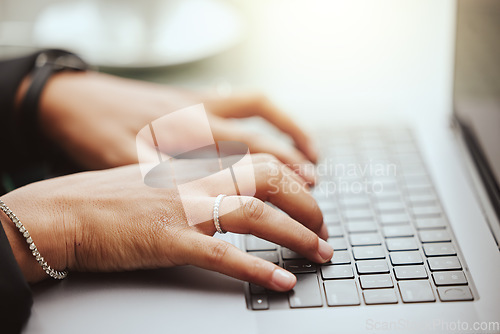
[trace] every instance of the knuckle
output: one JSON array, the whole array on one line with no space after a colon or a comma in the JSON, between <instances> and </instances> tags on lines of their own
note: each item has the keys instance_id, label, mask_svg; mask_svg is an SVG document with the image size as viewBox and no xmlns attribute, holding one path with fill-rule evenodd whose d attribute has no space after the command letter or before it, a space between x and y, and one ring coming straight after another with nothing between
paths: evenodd
<instances>
[{"instance_id":1,"label":"knuckle","mask_svg":"<svg viewBox=\"0 0 500 334\"><path fill-rule=\"evenodd\" d=\"M210 261L215 265L221 265L223 262L225 257L228 252L230 247L231 247L230 244L220 241L222 242L218 242L212 247L210 255Z\"/></svg>"},{"instance_id":2,"label":"knuckle","mask_svg":"<svg viewBox=\"0 0 500 334\"><path fill-rule=\"evenodd\" d=\"M263 272L263 267L260 260L256 258L251 260L253 261L248 261L247 265L245 267L244 274L244 278L242 278L246 281L250 281L254 282L259 281L259 277L261 276L264 271Z\"/></svg>"},{"instance_id":3,"label":"knuckle","mask_svg":"<svg viewBox=\"0 0 500 334\"><path fill-rule=\"evenodd\" d=\"M311 254L317 252L318 244L318 239L317 235L309 231L302 236L303 244L307 252Z\"/></svg>"},{"instance_id":4,"label":"knuckle","mask_svg":"<svg viewBox=\"0 0 500 334\"><path fill-rule=\"evenodd\" d=\"M284 165L275 158L271 159L273 160L269 160L265 163L265 167L266 175L269 177L274 177L278 176L283 175L283 169Z\"/></svg>"},{"instance_id":5,"label":"knuckle","mask_svg":"<svg viewBox=\"0 0 500 334\"><path fill-rule=\"evenodd\" d=\"M246 199L245 200L242 206L243 212L244 215L246 219L252 222L256 222L261 220L264 213L265 207L265 203L258 199L251 197L250 197Z\"/></svg>"}]
</instances>

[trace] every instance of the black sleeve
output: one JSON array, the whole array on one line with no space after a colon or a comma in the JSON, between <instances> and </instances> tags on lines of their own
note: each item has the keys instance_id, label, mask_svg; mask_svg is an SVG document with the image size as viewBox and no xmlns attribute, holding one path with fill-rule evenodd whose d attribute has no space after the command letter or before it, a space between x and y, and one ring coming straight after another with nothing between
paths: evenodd
<instances>
[{"instance_id":1,"label":"black sleeve","mask_svg":"<svg viewBox=\"0 0 500 334\"><path fill-rule=\"evenodd\" d=\"M33 71L37 57L43 52L52 50L41 50L30 55L14 59L0 61L0 142L2 149L0 164L0 195L27 184L60 175L76 172L81 170L59 146L52 142L39 131L34 131L25 121L15 104L16 93L23 79Z\"/></svg>"},{"instance_id":2,"label":"black sleeve","mask_svg":"<svg viewBox=\"0 0 500 334\"><path fill-rule=\"evenodd\" d=\"M19 333L23 325L28 319L33 301L30 287L26 281L17 263L1 223L0 224L0 266L1 270L0 277L0 332L8 334L13 333ZM13 223L10 221L5 221L5 223Z\"/></svg>"},{"instance_id":3,"label":"black sleeve","mask_svg":"<svg viewBox=\"0 0 500 334\"><path fill-rule=\"evenodd\" d=\"M24 164L25 160L25 156L29 156L29 152L25 152L25 148L20 145L21 141L15 139L22 134L18 133L15 121L15 110L14 105L16 93L21 82L32 70L38 53L35 53L24 57L8 60L0 61L0 142L2 146L2 159L0 165L0 175L3 181L5 172L16 169ZM0 195L6 192L3 182L0 182Z\"/></svg>"},{"instance_id":4,"label":"black sleeve","mask_svg":"<svg viewBox=\"0 0 500 334\"><path fill-rule=\"evenodd\" d=\"M21 134L14 132L16 127L14 116L15 116L14 104L16 93L21 82L32 70L38 53L35 53L25 57L8 60L0 61L0 119L2 120L0 124L0 138L4 151L3 157L16 157L20 154L18 145L19 141L14 139ZM2 164L0 168L4 169L15 162L10 159L6 159Z\"/></svg>"},{"instance_id":5,"label":"black sleeve","mask_svg":"<svg viewBox=\"0 0 500 334\"><path fill-rule=\"evenodd\" d=\"M16 261L8 240L0 223L0 333L19 333L23 325L29 317L32 301L31 291ZM29 74L33 67L37 54L24 57L0 62L0 141L2 148L2 158L0 164L0 176L5 171L16 167L19 162L18 158L22 151L16 138L14 119L14 101L17 90L24 77ZM1 181L0 182L0 195L6 192ZM8 220L3 223L13 223Z\"/></svg>"}]
</instances>

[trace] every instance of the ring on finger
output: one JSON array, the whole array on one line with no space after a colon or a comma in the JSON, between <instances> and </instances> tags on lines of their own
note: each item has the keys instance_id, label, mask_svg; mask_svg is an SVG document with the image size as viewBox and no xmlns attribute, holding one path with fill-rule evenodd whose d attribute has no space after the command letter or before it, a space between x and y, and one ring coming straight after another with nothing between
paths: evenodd
<instances>
[{"instance_id":1,"label":"ring on finger","mask_svg":"<svg viewBox=\"0 0 500 334\"><path fill-rule=\"evenodd\" d=\"M219 209L221 201L228 195L220 194L216 197L214 204L213 211L213 219L215 227L218 233L223 234L227 233L227 231L225 231L221 228L219 220Z\"/></svg>"}]
</instances>

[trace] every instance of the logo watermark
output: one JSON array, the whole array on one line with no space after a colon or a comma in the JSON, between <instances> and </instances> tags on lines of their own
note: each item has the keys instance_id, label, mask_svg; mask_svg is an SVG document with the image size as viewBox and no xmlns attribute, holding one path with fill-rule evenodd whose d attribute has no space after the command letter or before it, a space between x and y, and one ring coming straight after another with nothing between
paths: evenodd
<instances>
[{"instance_id":1,"label":"logo watermark","mask_svg":"<svg viewBox=\"0 0 500 334\"><path fill-rule=\"evenodd\" d=\"M170 113L155 120L140 130L136 137L136 141L139 164L144 182L149 186L155 188L176 189L180 197L189 225L195 225L212 219L212 212L208 210L200 210L198 201L192 201L193 197L215 197L220 194L250 196L254 196L256 192L256 186L253 166L248 146L244 143L232 141L216 141L213 136L204 106L200 104ZM225 206L221 215L239 208L233 204L231 207Z\"/></svg>"},{"instance_id":2,"label":"logo watermark","mask_svg":"<svg viewBox=\"0 0 500 334\"><path fill-rule=\"evenodd\" d=\"M369 318L365 321L365 329L372 331L393 331L400 332L406 330L416 330L424 332L434 331L439 332L451 332L455 331L460 332L471 332L496 333L500 331L500 322L496 321L492 322L469 322L460 320L448 321L450 320L435 319L427 321L416 321L402 318L393 320L378 320Z\"/></svg>"}]
</instances>

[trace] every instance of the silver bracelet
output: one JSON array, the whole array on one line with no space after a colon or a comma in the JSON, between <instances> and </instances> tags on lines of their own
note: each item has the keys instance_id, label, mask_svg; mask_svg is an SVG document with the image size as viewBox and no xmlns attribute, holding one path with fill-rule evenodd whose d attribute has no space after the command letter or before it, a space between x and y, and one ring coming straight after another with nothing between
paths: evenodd
<instances>
[{"instance_id":1,"label":"silver bracelet","mask_svg":"<svg viewBox=\"0 0 500 334\"><path fill-rule=\"evenodd\" d=\"M17 217L4 202L0 198L0 208L10 219L14 223L16 227L26 240L29 246L29 248L36 260L47 274L51 277L55 279L62 279L66 278L68 274L68 270L58 271L50 267L44 259L40 254L35 244L27 230Z\"/></svg>"}]
</instances>

